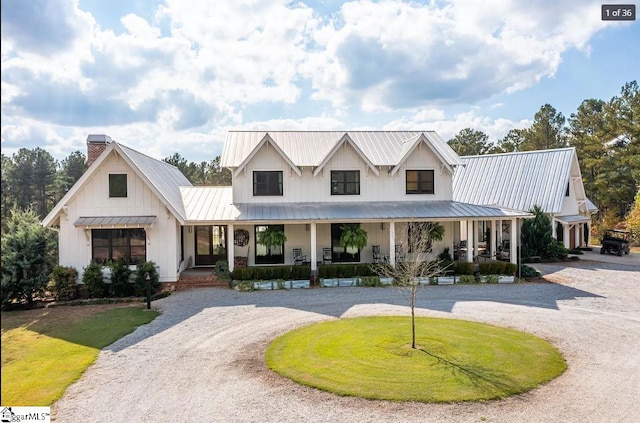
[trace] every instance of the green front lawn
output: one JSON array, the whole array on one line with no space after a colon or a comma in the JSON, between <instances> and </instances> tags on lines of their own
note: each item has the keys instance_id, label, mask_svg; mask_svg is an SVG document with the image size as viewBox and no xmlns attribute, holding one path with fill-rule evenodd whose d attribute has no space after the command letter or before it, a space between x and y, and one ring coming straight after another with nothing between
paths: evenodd
<instances>
[{"instance_id":1,"label":"green front lawn","mask_svg":"<svg viewBox=\"0 0 640 423\"><path fill-rule=\"evenodd\" d=\"M558 351L548 342L529 334L509 329L469 321L431 318L416 318L417 349L410 349L411 333L410 317L393 316L344 319L313 324L290 332L276 339L267 349L266 360L270 369L299 383L341 395L399 401L447 402L483 400L500 398L529 390L560 375L566 368L566 362Z\"/></svg>"},{"instance_id":2,"label":"green front lawn","mask_svg":"<svg viewBox=\"0 0 640 423\"><path fill-rule=\"evenodd\" d=\"M138 326L149 322L157 316L159 312L131 306L114 308L90 306L78 306L76 307L60 307L49 310L37 310L6 312L2 312L1 359L1 392L3 404L17 406L48 406L61 397L67 387L79 378L82 374L96 359L100 350L132 331Z\"/></svg>"}]
</instances>

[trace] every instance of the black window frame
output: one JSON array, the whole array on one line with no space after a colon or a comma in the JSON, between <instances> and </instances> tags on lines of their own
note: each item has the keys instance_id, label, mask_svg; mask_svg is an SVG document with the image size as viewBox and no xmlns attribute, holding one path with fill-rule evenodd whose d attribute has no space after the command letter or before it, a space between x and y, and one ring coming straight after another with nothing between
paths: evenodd
<instances>
[{"instance_id":1,"label":"black window frame","mask_svg":"<svg viewBox=\"0 0 640 423\"><path fill-rule=\"evenodd\" d=\"M347 247L340 246L340 240L342 233L341 227L346 223L331 223L331 239L332 261L334 263L357 263L361 262L361 251L359 248L356 253L349 252Z\"/></svg>"},{"instance_id":2,"label":"black window frame","mask_svg":"<svg viewBox=\"0 0 640 423\"><path fill-rule=\"evenodd\" d=\"M432 169L413 169L409 170L406 170L405 177L405 190L406 194L428 194L432 195L435 194L435 171ZM409 174L415 172L417 176L417 180L414 182L418 185L415 190L409 190ZM430 174L430 181L427 176ZM413 179L411 182L414 183Z\"/></svg>"},{"instance_id":3,"label":"black window frame","mask_svg":"<svg viewBox=\"0 0 640 423\"><path fill-rule=\"evenodd\" d=\"M255 262L256 265L261 264L285 264L285 253L284 255L285 248L283 243L280 246L282 253L280 254L272 254L271 247L267 248L267 255L258 255L258 246L263 244L258 244L258 233L262 231L261 228L274 227L278 227L284 232L284 225L254 225L254 240Z\"/></svg>"},{"instance_id":4,"label":"black window frame","mask_svg":"<svg viewBox=\"0 0 640 423\"><path fill-rule=\"evenodd\" d=\"M283 196L283 171L253 171L253 196ZM266 180L262 181L257 180L262 176L266 176Z\"/></svg>"},{"instance_id":5,"label":"black window frame","mask_svg":"<svg viewBox=\"0 0 640 423\"><path fill-rule=\"evenodd\" d=\"M331 195L360 195L360 170L332 170L330 175L331 181ZM353 180L349 181L349 176L351 176ZM351 187L353 192L348 192Z\"/></svg>"},{"instance_id":6,"label":"black window frame","mask_svg":"<svg viewBox=\"0 0 640 423\"><path fill-rule=\"evenodd\" d=\"M147 253L146 246L146 230L143 228L115 228L113 229L91 229L91 235L92 243L91 247L92 261L101 264L105 264L111 261L124 261L125 263L134 265L146 262ZM106 258L96 258L98 249L107 250ZM144 255L137 254L132 256L132 248L137 249L143 248ZM113 258L115 249L125 250L122 256ZM124 238L124 245L117 245L115 240ZM102 245L96 240L105 240L107 245ZM140 245L132 245L132 240L137 240ZM97 235L106 235L100 237Z\"/></svg>"},{"instance_id":7,"label":"black window frame","mask_svg":"<svg viewBox=\"0 0 640 423\"><path fill-rule=\"evenodd\" d=\"M124 198L128 197L127 174L109 174L109 198Z\"/></svg>"}]
</instances>

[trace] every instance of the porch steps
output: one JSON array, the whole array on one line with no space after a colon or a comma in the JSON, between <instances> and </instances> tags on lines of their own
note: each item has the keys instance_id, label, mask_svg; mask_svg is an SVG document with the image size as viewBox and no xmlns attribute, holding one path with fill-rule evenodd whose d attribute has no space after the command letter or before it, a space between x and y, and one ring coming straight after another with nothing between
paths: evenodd
<instances>
[{"instance_id":1,"label":"porch steps","mask_svg":"<svg viewBox=\"0 0 640 423\"><path fill-rule=\"evenodd\" d=\"M178 281L175 285L175 289L178 291L196 288L213 287L220 287L229 288L228 282L219 280L215 275L211 274L199 274L197 275L181 275Z\"/></svg>"}]
</instances>

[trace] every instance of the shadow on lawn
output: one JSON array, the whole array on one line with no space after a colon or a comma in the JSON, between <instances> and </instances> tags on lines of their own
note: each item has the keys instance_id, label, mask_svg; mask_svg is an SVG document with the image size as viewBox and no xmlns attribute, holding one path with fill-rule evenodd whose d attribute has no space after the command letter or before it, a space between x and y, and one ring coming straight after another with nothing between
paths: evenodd
<instances>
[{"instance_id":1,"label":"shadow on lawn","mask_svg":"<svg viewBox=\"0 0 640 423\"><path fill-rule=\"evenodd\" d=\"M515 380L509 377L507 373L468 363L460 364L434 354L422 348L417 349L427 355L435 359L440 364L451 370L453 375L458 378L463 378L469 381L474 388L485 389L490 389L493 393L489 399L502 397L516 393L522 390Z\"/></svg>"}]
</instances>

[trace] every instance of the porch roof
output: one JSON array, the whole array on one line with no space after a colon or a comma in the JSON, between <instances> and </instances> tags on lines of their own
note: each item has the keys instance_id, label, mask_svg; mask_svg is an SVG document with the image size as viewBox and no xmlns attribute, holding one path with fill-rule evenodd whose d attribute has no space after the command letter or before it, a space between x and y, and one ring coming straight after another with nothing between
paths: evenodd
<instances>
[{"instance_id":1,"label":"porch roof","mask_svg":"<svg viewBox=\"0 0 640 423\"><path fill-rule=\"evenodd\" d=\"M451 201L374 202L313 202L291 203L246 203L234 204L220 201L214 202L215 206L207 208L186 206L188 214L187 224L204 224L244 222L255 222L266 223L270 222L351 221L356 222L369 221L398 220L443 220L524 218L532 216L530 213L493 206L483 206ZM194 212L189 216L189 210ZM225 197L220 195L219 200ZM197 204L202 201L193 201Z\"/></svg>"},{"instance_id":2,"label":"porch roof","mask_svg":"<svg viewBox=\"0 0 640 423\"><path fill-rule=\"evenodd\" d=\"M590 218L582 215L567 215L563 216L554 216L554 219L561 222L562 223L569 224L582 223L590 221Z\"/></svg>"},{"instance_id":3,"label":"porch roof","mask_svg":"<svg viewBox=\"0 0 640 423\"><path fill-rule=\"evenodd\" d=\"M156 216L96 216L92 217L80 217L74 222L74 226L88 228L128 228L147 227L152 226L156 219Z\"/></svg>"}]
</instances>

